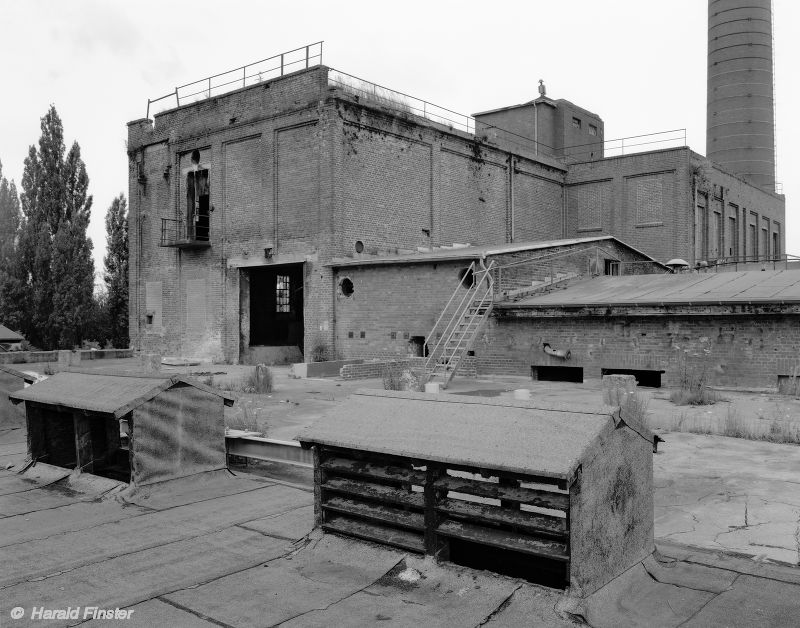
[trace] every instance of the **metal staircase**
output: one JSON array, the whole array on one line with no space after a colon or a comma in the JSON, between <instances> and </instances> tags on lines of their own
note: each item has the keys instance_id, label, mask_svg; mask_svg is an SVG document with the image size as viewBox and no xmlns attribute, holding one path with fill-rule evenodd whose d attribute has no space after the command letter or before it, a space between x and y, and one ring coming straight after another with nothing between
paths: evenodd
<instances>
[{"instance_id":1,"label":"metal staircase","mask_svg":"<svg viewBox=\"0 0 800 628\"><path fill-rule=\"evenodd\" d=\"M425 350L427 357L425 368L424 381L438 381L445 389L458 369L462 359L472 347L477 334L491 312L494 294L493 261L486 266L483 259L475 262L463 273L462 278L426 339Z\"/></svg>"}]
</instances>

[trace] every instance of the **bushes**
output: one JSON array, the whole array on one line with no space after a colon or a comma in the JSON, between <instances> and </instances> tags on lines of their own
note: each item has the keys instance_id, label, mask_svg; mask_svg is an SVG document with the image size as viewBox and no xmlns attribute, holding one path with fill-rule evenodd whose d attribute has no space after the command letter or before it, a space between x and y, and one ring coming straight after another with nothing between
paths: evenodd
<instances>
[{"instance_id":1,"label":"bushes","mask_svg":"<svg viewBox=\"0 0 800 628\"><path fill-rule=\"evenodd\" d=\"M698 353L690 354L688 349L682 350L679 346L675 346L679 373L679 388L671 392L669 400L678 405L708 405L713 404L719 400L718 394L709 388L712 372L709 362L712 346L708 338L700 337L701 349Z\"/></svg>"}]
</instances>

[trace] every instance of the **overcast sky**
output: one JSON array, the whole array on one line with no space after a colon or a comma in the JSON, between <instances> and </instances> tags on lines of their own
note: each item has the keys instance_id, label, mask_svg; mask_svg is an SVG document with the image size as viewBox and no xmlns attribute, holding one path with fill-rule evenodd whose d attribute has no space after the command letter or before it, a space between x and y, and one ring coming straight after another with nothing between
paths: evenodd
<instances>
[{"instance_id":1,"label":"overcast sky","mask_svg":"<svg viewBox=\"0 0 800 628\"><path fill-rule=\"evenodd\" d=\"M145 116L147 101L186 83L323 39L326 65L465 114L527 101L537 96L538 79L544 78L550 98L566 98L604 118L606 139L686 127L689 147L705 155L707 4L706 0L587 0L495 2L373 2L295 0L290 2L103 0L0 0L0 57L3 94L0 122L0 158L5 176L19 183L28 146L38 142L40 120L52 102L62 118L67 146L77 139L87 166L94 203L90 233L95 245L96 270L100 272L105 248L104 214L115 195L127 192L126 122ZM794 214L800 193L800 155L791 147L800 145L800 130L791 115L800 111L800 85L790 68L800 61L800 1L774 0L778 177L787 196L787 252L800 254L800 222Z\"/></svg>"}]
</instances>

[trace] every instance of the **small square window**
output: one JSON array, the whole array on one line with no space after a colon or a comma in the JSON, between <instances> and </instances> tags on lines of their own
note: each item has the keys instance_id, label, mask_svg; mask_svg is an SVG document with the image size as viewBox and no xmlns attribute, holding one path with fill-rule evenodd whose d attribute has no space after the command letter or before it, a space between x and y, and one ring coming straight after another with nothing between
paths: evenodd
<instances>
[{"instance_id":1,"label":"small square window","mask_svg":"<svg viewBox=\"0 0 800 628\"><path fill-rule=\"evenodd\" d=\"M365 337L365 331L361 331L360 334L360 338L364 339Z\"/></svg>"},{"instance_id":2,"label":"small square window","mask_svg":"<svg viewBox=\"0 0 800 628\"><path fill-rule=\"evenodd\" d=\"M348 334L348 338L350 339L354 338L354 333L353 331L349 331Z\"/></svg>"},{"instance_id":3,"label":"small square window","mask_svg":"<svg viewBox=\"0 0 800 628\"><path fill-rule=\"evenodd\" d=\"M572 117L572 126L575 128L580 129L582 125L580 119L576 117Z\"/></svg>"},{"instance_id":4,"label":"small square window","mask_svg":"<svg viewBox=\"0 0 800 628\"><path fill-rule=\"evenodd\" d=\"M390 332L390 338L394 340L395 339L397 338L397 332L393 331L394 332Z\"/></svg>"},{"instance_id":5,"label":"small square window","mask_svg":"<svg viewBox=\"0 0 800 628\"><path fill-rule=\"evenodd\" d=\"M597 128L594 124L589 124L588 127L588 131L590 136L597 136Z\"/></svg>"}]
</instances>

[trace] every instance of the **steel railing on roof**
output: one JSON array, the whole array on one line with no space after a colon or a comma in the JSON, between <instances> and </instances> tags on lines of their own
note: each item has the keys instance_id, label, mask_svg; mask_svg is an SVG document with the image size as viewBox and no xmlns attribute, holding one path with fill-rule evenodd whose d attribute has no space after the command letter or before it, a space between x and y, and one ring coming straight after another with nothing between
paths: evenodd
<instances>
[{"instance_id":1,"label":"steel railing on roof","mask_svg":"<svg viewBox=\"0 0 800 628\"><path fill-rule=\"evenodd\" d=\"M150 108L152 104L166 99L175 99L175 106L204 99L230 91L251 85L283 75L288 72L304 69L321 64L323 40L291 50L230 70L175 87L174 91L160 97L148 100L146 117L150 118Z\"/></svg>"}]
</instances>

